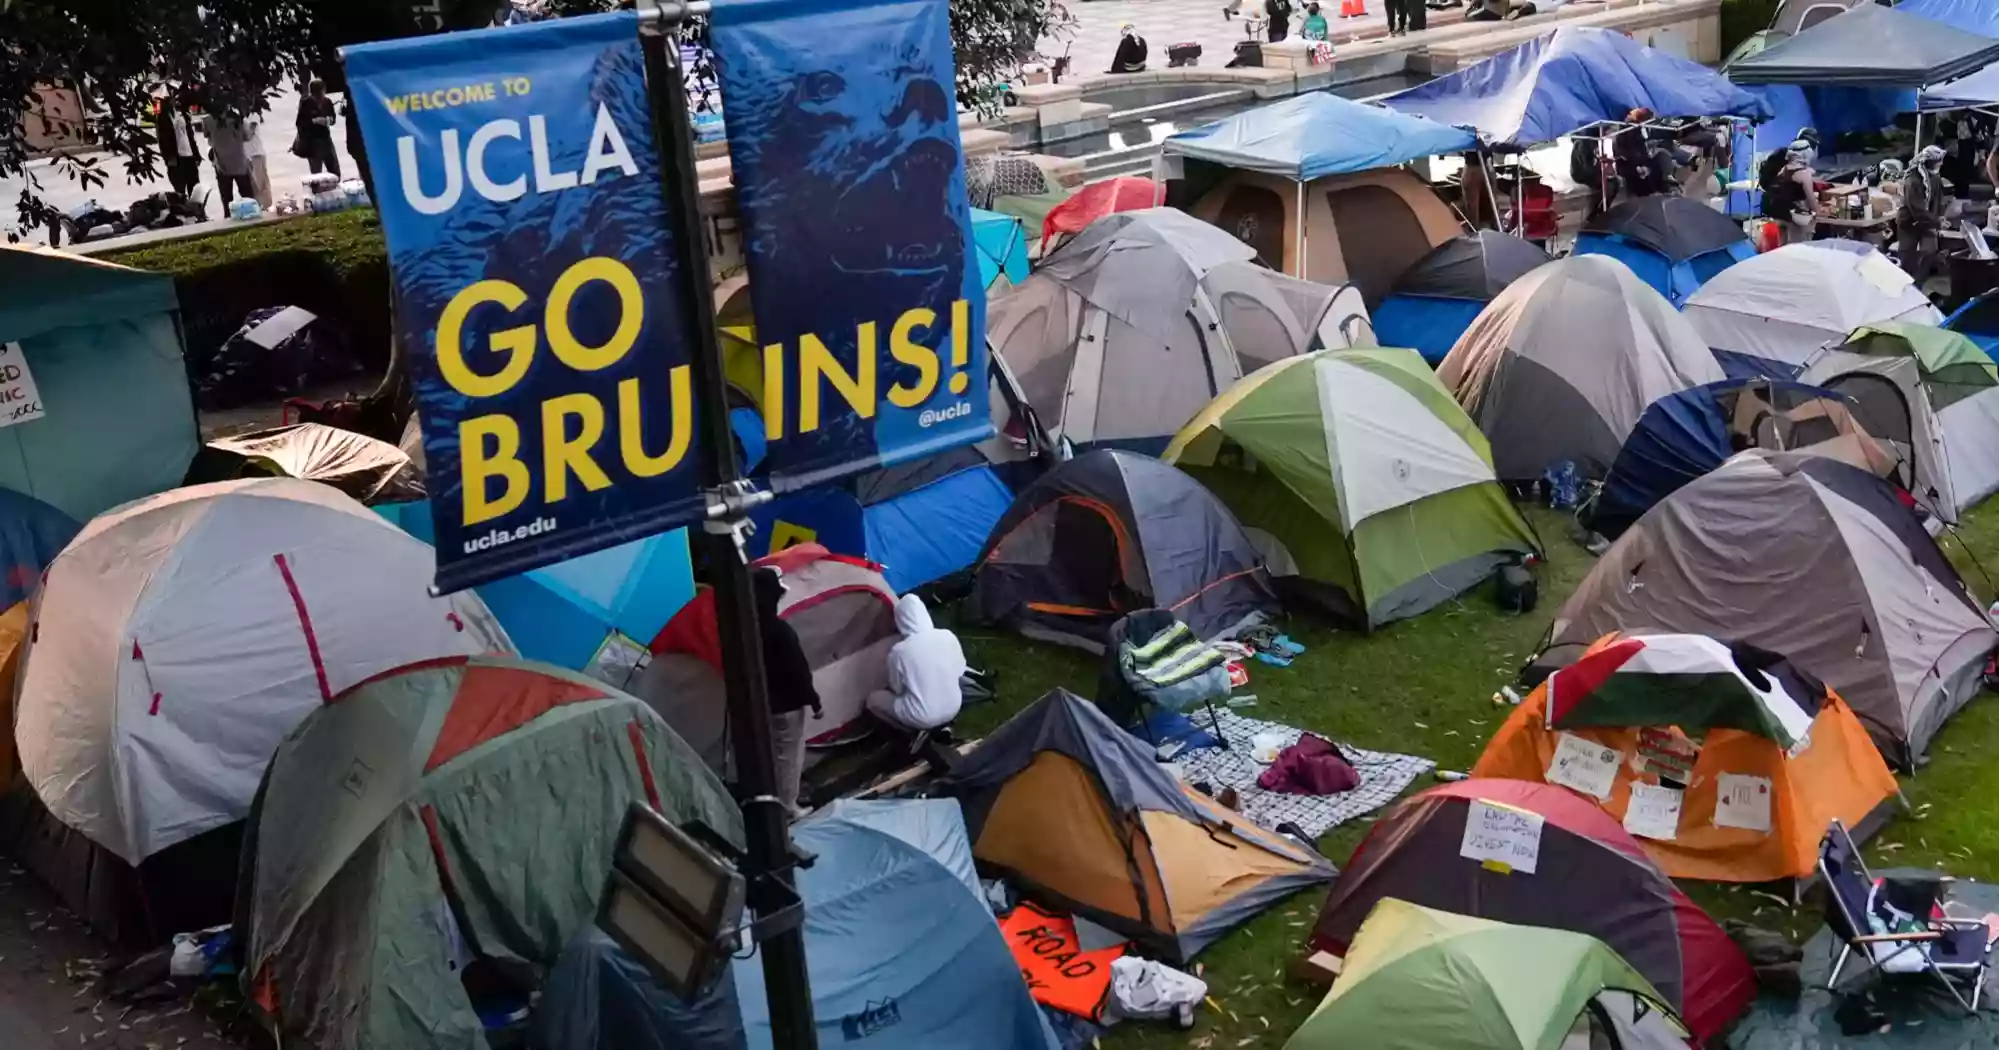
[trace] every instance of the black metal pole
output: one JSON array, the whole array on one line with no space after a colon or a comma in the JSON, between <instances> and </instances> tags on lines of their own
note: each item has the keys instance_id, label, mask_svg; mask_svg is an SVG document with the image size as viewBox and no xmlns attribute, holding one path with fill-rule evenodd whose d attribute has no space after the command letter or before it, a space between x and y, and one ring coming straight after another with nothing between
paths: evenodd
<instances>
[{"instance_id":1,"label":"black metal pole","mask_svg":"<svg viewBox=\"0 0 1999 1050\"><path fill-rule=\"evenodd\" d=\"M768 880L791 882L790 801L776 798L776 766L770 704L751 577L735 530L741 519L724 515L695 534L714 586L731 739L747 839L748 905L759 914L768 914L784 901ZM740 478L728 416L726 387L712 303L712 291L683 75L671 24L662 19L646 23L641 35L661 166L662 198L670 213L678 213L684 242L677 247L683 309L688 310L697 343L691 356L695 398L701 424L700 463L702 486L712 492L728 491ZM775 1050L816 1050L817 1044L802 927L774 935L760 946Z\"/></svg>"}]
</instances>

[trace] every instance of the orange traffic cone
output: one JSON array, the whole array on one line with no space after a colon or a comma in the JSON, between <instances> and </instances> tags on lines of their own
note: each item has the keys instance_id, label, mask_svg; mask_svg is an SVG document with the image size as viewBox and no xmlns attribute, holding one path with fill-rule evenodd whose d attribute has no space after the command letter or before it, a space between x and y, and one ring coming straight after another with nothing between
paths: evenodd
<instances>
[{"instance_id":1,"label":"orange traffic cone","mask_svg":"<svg viewBox=\"0 0 1999 1050\"><path fill-rule=\"evenodd\" d=\"M1365 6L1365 0L1342 0L1341 11L1341 18L1363 17L1366 13Z\"/></svg>"}]
</instances>

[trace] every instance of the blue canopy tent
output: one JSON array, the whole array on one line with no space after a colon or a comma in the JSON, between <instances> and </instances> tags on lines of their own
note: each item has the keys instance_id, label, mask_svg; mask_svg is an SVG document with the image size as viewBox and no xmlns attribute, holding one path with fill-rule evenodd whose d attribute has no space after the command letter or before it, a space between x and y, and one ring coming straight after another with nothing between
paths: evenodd
<instances>
[{"instance_id":1,"label":"blue canopy tent","mask_svg":"<svg viewBox=\"0 0 1999 1050\"><path fill-rule=\"evenodd\" d=\"M1847 406L1849 400L1837 393L1793 382L1747 377L1706 384L1659 398L1645 410L1620 450L1589 513L1589 527L1614 540L1648 510L1681 487L1712 471L1741 449L1755 447L1776 449L1801 448L1837 438L1855 429L1849 413L1826 409L1827 402Z\"/></svg>"},{"instance_id":2,"label":"blue canopy tent","mask_svg":"<svg viewBox=\"0 0 1999 1050\"><path fill-rule=\"evenodd\" d=\"M1458 237L1434 249L1406 272L1371 315L1378 344L1416 349L1433 367L1443 359L1486 305L1516 279L1551 259L1541 248L1515 235L1481 229Z\"/></svg>"},{"instance_id":3,"label":"blue canopy tent","mask_svg":"<svg viewBox=\"0 0 1999 1050\"><path fill-rule=\"evenodd\" d=\"M1162 181L1186 177L1186 159L1279 175L1302 183L1333 175L1393 166L1429 156L1462 152L1477 145L1472 133L1427 119L1350 100L1324 91L1295 96L1168 137L1161 149Z\"/></svg>"},{"instance_id":4,"label":"blue canopy tent","mask_svg":"<svg viewBox=\"0 0 1999 1050\"><path fill-rule=\"evenodd\" d=\"M1730 64L1727 76L1737 84L1792 84L1884 88L1922 89L1973 73L1999 59L1999 39L1977 31L1969 31L1907 9L1862 4Z\"/></svg>"},{"instance_id":5,"label":"blue canopy tent","mask_svg":"<svg viewBox=\"0 0 1999 1050\"><path fill-rule=\"evenodd\" d=\"M961 447L927 458L867 473L849 482L791 492L751 511L757 531L752 556L758 557L801 542L816 542L834 553L862 557L884 566L884 575L893 590L901 594L969 567L978 557L991 530L1010 507L1015 496L976 447Z\"/></svg>"},{"instance_id":6,"label":"blue canopy tent","mask_svg":"<svg viewBox=\"0 0 1999 1050\"><path fill-rule=\"evenodd\" d=\"M0 611L28 598L39 582L42 571L79 531L80 524L64 512L45 502L10 489L0 488L0 569L4 569L4 577L0 577Z\"/></svg>"},{"instance_id":7,"label":"blue canopy tent","mask_svg":"<svg viewBox=\"0 0 1999 1050\"><path fill-rule=\"evenodd\" d=\"M644 646L695 593L685 530L674 530L477 587L477 593L508 633L522 656L576 670L585 669L614 630ZM371 509L418 539L434 544L434 531L428 502L384 504Z\"/></svg>"},{"instance_id":8,"label":"blue canopy tent","mask_svg":"<svg viewBox=\"0 0 1999 1050\"><path fill-rule=\"evenodd\" d=\"M828 812L793 826L794 841L818 858L797 872L798 891L805 904L805 946L820 1046L863 1044L873 1050L1055 1050L1056 1040L1031 995L1004 937L971 877L971 848L956 800L936 799L837 803ZM750 955L735 962L734 974L750 1048L757 1050L772 1046L761 958Z\"/></svg>"},{"instance_id":9,"label":"blue canopy tent","mask_svg":"<svg viewBox=\"0 0 1999 1050\"><path fill-rule=\"evenodd\" d=\"M1756 250L1737 223L1702 203L1684 198L1656 195L1621 201L1587 224L1578 236L1571 254L1599 254L1617 258L1677 307L1709 279L1736 262L1755 256Z\"/></svg>"},{"instance_id":10,"label":"blue canopy tent","mask_svg":"<svg viewBox=\"0 0 1999 1050\"><path fill-rule=\"evenodd\" d=\"M1600 122L1623 120L1632 109L1643 107L1662 117L1735 116L1763 119L1772 115L1768 105L1703 65L1643 45L1619 32L1595 27L1565 26L1518 47L1417 87L1389 96L1383 103L1390 108L1452 126L1474 128L1487 143L1523 146L1545 143Z\"/></svg>"},{"instance_id":11,"label":"blue canopy tent","mask_svg":"<svg viewBox=\"0 0 1999 1050\"><path fill-rule=\"evenodd\" d=\"M1026 279L1029 272L1027 238L1020 219L1014 216L977 208L971 208L973 238L983 287L991 289L1002 275L1011 283L1017 284Z\"/></svg>"}]
</instances>

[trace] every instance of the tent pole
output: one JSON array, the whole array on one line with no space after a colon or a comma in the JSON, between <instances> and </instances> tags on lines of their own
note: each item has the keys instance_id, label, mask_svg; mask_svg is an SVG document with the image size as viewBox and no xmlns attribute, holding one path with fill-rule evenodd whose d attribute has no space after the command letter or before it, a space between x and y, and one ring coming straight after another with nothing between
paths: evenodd
<instances>
[{"instance_id":1,"label":"tent pole","mask_svg":"<svg viewBox=\"0 0 1999 1050\"><path fill-rule=\"evenodd\" d=\"M1476 150L1481 159L1480 169L1486 190L1484 207L1493 209L1496 223L1501 232L1507 232L1496 208L1496 184L1492 175L1490 160L1486 153L1486 146L1481 141ZM1469 217L1474 230L1480 229L1478 219L1482 216L1474 215Z\"/></svg>"},{"instance_id":2,"label":"tent pole","mask_svg":"<svg viewBox=\"0 0 1999 1050\"><path fill-rule=\"evenodd\" d=\"M1302 280L1309 280L1306 256L1306 229L1307 223L1306 212L1307 198L1305 181L1301 179L1297 184L1296 237L1297 277Z\"/></svg>"}]
</instances>

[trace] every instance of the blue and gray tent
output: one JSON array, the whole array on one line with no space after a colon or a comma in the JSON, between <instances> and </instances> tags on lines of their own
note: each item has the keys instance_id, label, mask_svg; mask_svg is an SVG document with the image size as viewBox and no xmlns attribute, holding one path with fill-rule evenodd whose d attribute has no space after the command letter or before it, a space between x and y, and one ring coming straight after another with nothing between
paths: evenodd
<instances>
[{"instance_id":1,"label":"blue and gray tent","mask_svg":"<svg viewBox=\"0 0 1999 1050\"><path fill-rule=\"evenodd\" d=\"M1332 882L1337 872L1329 861L1299 842L1262 829L1181 784L1157 763L1151 746L1120 729L1096 706L1058 688L1010 720L953 769L940 788L961 801L976 860L988 871L1002 874L1031 900L1072 912L1129 938L1144 952L1180 965L1238 924L1300 891Z\"/></svg>"},{"instance_id":2,"label":"blue and gray tent","mask_svg":"<svg viewBox=\"0 0 1999 1050\"><path fill-rule=\"evenodd\" d=\"M1809 450L1848 462L1878 474L1893 472L1898 462L1888 448L1869 435L1855 417L1853 401L1840 393L1790 381L1750 378L1710 383L1659 398L1646 409L1611 467L1589 516L1592 529L1614 540L1650 508L1744 449Z\"/></svg>"},{"instance_id":3,"label":"blue and gray tent","mask_svg":"<svg viewBox=\"0 0 1999 1050\"><path fill-rule=\"evenodd\" d=\"M1572 255L1598 254L1615 257L1677 307L1710 279L1737 262L1756 256L1756 249L1736 222L1704 204L1683 198L1655 195L1620 202L1587 224L1577 238Z\"/></svg>"},{"instance_id":4,"label":"blue and gray tent","mask_svg":"<svg viewBox=\"0 0 1999 1050\"><path fill-rule=\"evenodd\" d=\"M1995 350L1999 350L1999 291L1988 291L1967 301L1945 319L1941 326L1965 336L1987 353L1999 360Z\"/></svg>"},{"instance_id":5,"label":"blue and gray tent","mask_svg":"<svg viewBox=\"0 0 1999 1050\"><path fill-rule=\"evenodd\" d=\"M1461 235L1433 249L1403 274L1372 314L1378 344L1416 349L1431 366L1438 364L1487 304L1516 279L1551 260L1543 249L1517 236L1484 229Z\"/></svg>"},{"instance_id":6,"label":"blue and gray tent","mask_svg":"<svg viewBox=\"0 0 1999 1050\"><path fill-rule=\"evenodd\" d=\"M815 542L835 553L862 557L882 565L887 582L899 594L948 577L974 564L992 530L1014 501L1014 494L977 447L963 446L933 456L862 474L848 482L791 492L751 512L757 528L756 557L802 542Z\"/></svg>"}]
</instances>

